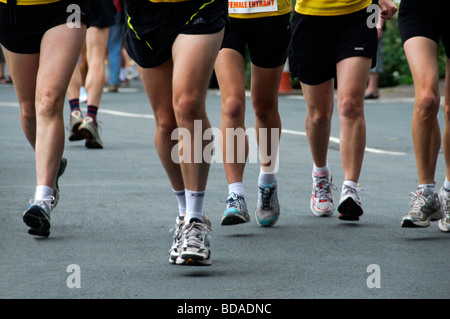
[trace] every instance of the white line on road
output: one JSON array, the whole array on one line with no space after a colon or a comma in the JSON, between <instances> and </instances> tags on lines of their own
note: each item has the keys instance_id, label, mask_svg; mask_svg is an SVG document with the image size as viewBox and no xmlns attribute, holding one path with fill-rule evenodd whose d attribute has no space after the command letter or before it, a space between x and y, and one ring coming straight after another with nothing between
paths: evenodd
<instances>
[{"instance_id":1,"label":"white line on road","mask_svg":"<svg viewBox=\"0 0 450 319\"><path fill-rule=\"evenodd\" d=\"M100 108L99 113L107 114L115 116L127 117L132 118L138 118L155 119L154 115L150 114L132 113L112 110ZM407 154L403 152L397 152L368 147L365 148L366 152L377 154L383 154L396 156L403 155ZM301 136L306 136L306 132L285 129L281 129L283 134L287 134ZM0 106L7 107L19 107L19 103L15 102L0 102ZM330 142L340 145L340 142L339 138L334 137L330 136Z\"/></svg>"}]
</instances>

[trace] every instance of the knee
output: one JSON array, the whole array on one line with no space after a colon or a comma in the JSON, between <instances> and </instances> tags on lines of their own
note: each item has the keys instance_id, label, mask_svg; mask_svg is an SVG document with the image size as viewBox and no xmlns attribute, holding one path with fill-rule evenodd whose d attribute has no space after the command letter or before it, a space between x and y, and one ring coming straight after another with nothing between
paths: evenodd
<instances>
[{"instance_id":1,"label":"knee","mask_svg":"<svg viewBox=\"0 0 450 319\"><path fill-rule=\"evenodd\" d=\"M46 91L40 94L39 93L36 103L37 117L52 118L59 115L59 111L63 109L62 108L64 102L64 98L59 96L51 91ZM62 111L61 114L62 116Z\"/></svg>"},{"instance_id":2,"label":"knee","mask_svg":"<svg viewBox=\"0 0 450 319\"><path fill-rule=\"evenodd\" d=\"M439 110L440 98L439 93L432 90L424 90L416 94L415 112L418 117L424 120L428 119L432 117L436 117Z\"/></svg>"},{"instance_id":3,"label":"knee","mask_svg":"<svg viewBox=\"0 0 450 319\"><path fill-rule=\"evenodd\" d=\"M192 95L185 95L180 97L174 101L174 108L175 116L179 125L181 125L184 123L193 123L194 120L201 119L203 115L202 110L202 104L198 98Z\"/></svg>"},{"instance_id":4,"label":"knee","mask_svg":"<svg viewBox=\"0 0 450 319\"><path fill-rule=\"evenodd\" d=\"M326 110L319 110L317 109L313 111L309 111L307 115L307 123L312 126L315 127L326 127L330 125L332 116L332 112L330 112Z\"/></svg>"},{"instance_id":5,"label":"knee","mask_svg":"<svg viewBox=\"0 0 450 319\"><path fill-rule=\"evenodd\" d=\"M261 122L265 122L269 119L276 117L278 112L278 105L277 101L258 101L254 100L253 102L253 106L255 117Z\"/></svg>"},{"instance_id":6,"label":"knee","mask_svg":"<svg viewBox=\"0 0 450 319\"><path fill-rule=\"evenodd\" d=\"M244 102L241 99L233 97L234 98L230 98L226 99L223 103L222 110L222 116L230 120L236 120L241 118L244 116L245 108Z\"/></svg>"},{"instance_id":7,"label":"knee","mask_svg":"<svg viewBox=\"0 0 450 319\"><path fill-rule=\"evenodd\" d=\"M36 117L35 106L34 102L22 102L20 106L21 106L21 119L27 123L31 123L36 122Z\"/></svg>"},{"instance_id":8,"label":"knee","mask_svg":"<svg viewBox=\"0 0 450 319\"><path fill-rule=\"evenodd\" d=\"M177 128L177 124L175 118L176 117L165 116L164 117L160 117L156 119L156 126L158 133L162 135L163 136L168 136L170 137L173 131L174 132Z\"/></svg>"},{"instance_id":9,"label":"knee","mask_svg":"<svg viewBox=\"0 0 450 319\"><path fill-rule=\"evenodd\" d=\"M355 120L363 116L363 101L357 98L349 96L349 97L342 98L339 102L339 114L341 118L349 120Z\"/></svg>"}]
</instances>

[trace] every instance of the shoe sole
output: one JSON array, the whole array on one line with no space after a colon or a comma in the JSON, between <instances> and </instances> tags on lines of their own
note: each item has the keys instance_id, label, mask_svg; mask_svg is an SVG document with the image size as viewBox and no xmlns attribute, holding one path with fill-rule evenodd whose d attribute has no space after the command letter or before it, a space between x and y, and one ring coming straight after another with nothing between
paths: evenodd
<instances>
[{"instance_id":1,"label":"shoe sole","mask_svg":"<svg viewBox=\"0 0 450 319\"><path fill-rule=\"evenodd\" d=\"M235 209L231 209L225 211L221 221L221 225L226 226L236 225L244 223L250 222L250 217L246 218L240 214L239 215Z\"/></svg>"},{"instance_id":2,"label":"shoe sole","mask_svg":"<svg viewBox=\"0 0 450 319\"><path fill-rule=\"evenodd\" d=\"M328 217L332 215L333 215L334 211L334 207L331 207L329 210L325 211L322 212L315 209L314 208L314 201L315 200L311 199L310 204L310 208L313 214L318 217Z\"/></svg>"},{"instance_id":3,"label":"shoe sole","mask_svg":"<svg viewBox=\"0 0 450 319\"><path fill-rule=\"evenodd\" d=\"M24 213L23 218L24 223L29 227L28 233L32 235L42 236L43 237L48 237L50 232L50 221L43 212L42 209L36 206L32 206Z\"/></svg>"},{"instance_id":4,"label":"shoe sole","mask_svg":"<svg viewBox=\"0 0 450 319\"><path fill-rule=\"evenodd\" d=\"M176 260L176 265L191 266L210 266L212 263L210 257L210 253L207 258L194 254L184 254L179 256Z\"/></svg>"},{"instance_id":5,"label":"shoe sole","mask_svg":"<svg viewBox=\"0 0 450 319\"><path fill-rule=\"evenodd\" d=\"M403 219L401 225L401 227L406 228L422 228L427 227L429 226L431 221L436 221L441 219L439 218L443 216L442 215L440 211L438 211L430 215L428 219L424 220L425 221L419 220L415 221L411 219Z\"/></svg>"},{"instance_id":6,"label":"shoe sole","mask_svg":"<svg viewBox=\"0 0 450 319\"><path fill-rule=\"evenodd\" d=\"M450 232L450 229L445 226L442 224L442 220L439 220L438 224L438 228L443 232Z\"/></svg>"},{"instance_id":7,"label":"shoe sole","mask_svg":"<svg viewBox=\"0 0 450 319\"><path fill-rule=\"evenodd\" d=\"M80 128L79 131L83 136L86 140L85 146L88 148L93 149L102 149L103 147L103 145L95 141L93 135L89 130L84 128Z\"/></svg>"},{"instance_id":8,"label":"shoe sole","mask_svg":"<svg viewBox=\"0 0 450 319\"><path fill-rule=\"evenodd\" d=\"M338 208L339 216L338 218L341 220L348 221L359 221L360 216L363 215L363 211L361 207L350 198L345 199L342 203L341 202Z\"/></svg>"},{"instance_id":9,"label":"shoe sole","mask_svg":"<svg viewBox=\"0 0 450 319\"><path fill-rule=\"evenodd\" d=\"M71 134L69 137L69 141L76 141L83 140L85 137L79 132L79 128L82 122L81 120L80 122L73 125Z\"/></svg>"}]
</instances>

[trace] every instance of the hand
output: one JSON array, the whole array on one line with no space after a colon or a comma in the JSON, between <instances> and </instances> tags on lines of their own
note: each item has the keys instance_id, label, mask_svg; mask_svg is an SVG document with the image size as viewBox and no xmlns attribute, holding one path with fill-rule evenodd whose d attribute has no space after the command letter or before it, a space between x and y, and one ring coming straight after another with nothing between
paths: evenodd
<instances>
[{"instance_id":1,"label":"hand","mask_svg":"<svg viewBox=\"0 0 450 319\"><path fill-rule=\"evenodd\" d=\"M379 0L379 4L381 12L381 18L386 19L390 19L394 16L398 9L392 1L393 0Z\"/></svg>"}]
</instances>

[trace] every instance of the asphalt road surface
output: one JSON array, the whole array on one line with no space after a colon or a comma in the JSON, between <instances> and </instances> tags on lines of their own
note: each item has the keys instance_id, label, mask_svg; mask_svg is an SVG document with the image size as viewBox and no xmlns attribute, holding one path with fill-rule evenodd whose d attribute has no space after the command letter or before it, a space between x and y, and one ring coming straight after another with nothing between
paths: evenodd
<instances>
[{"instance_id":1,"label":"asphalt road surface","mask_svg":"<svg viewBox=\"0 0 450 319\"><path fill-rule=\"evenodd\" d=\"M257 197L258 163L248 163L244 178L245 190L252 221L238 226L220 226L228 190L222 163L212 163L206 193L205 210L212 222L212 265L208 267L177 266L168 264L168 254L172 238L169 232L177 215L177 204L154 147L153 140L155 124L148 101L139 81L132 81L130 87L120 89L120 93L104 93L98 118L101 123L104 150L85 149L84 142L69 142L66 135L65 155L68 160L66 172L60 179L61 197L57 208L53 212L50 238L44 239L28 235L22 216L35 190L34 155L22 132L19 121L19 107L12 85L0 85L0 298L32 298L204 299L371 299L450 298L449 250L450 234L439 231L436 222L423 229L404 229L400 227L401 218L409 209L409 192L414 191L418 183L411 137L412 95L384 98L366 103L367 149L360 181L364 212L359 222L341 222L335 214L327 218L314 217L309 208L312 162L304 131L305 101L301 95L282 95L279 100L283 129L281 140L278 180L281 215L277 224L269 229L257 226L253 213ZM329 164L337 189L333 193L337 202L343 179L339 149L339 122L336 110L332 122L332 135L329 151ZM219 91L210 89L207 98L207 111L213 127L219 128L221 107ZM445 179L443 153L439 157L436 179L438 188ZM253 127L254 117L249 98L247 108L247 127ZM68 127L69 110L66 102L65 121Z\"/></svg>"}]
</instances>

